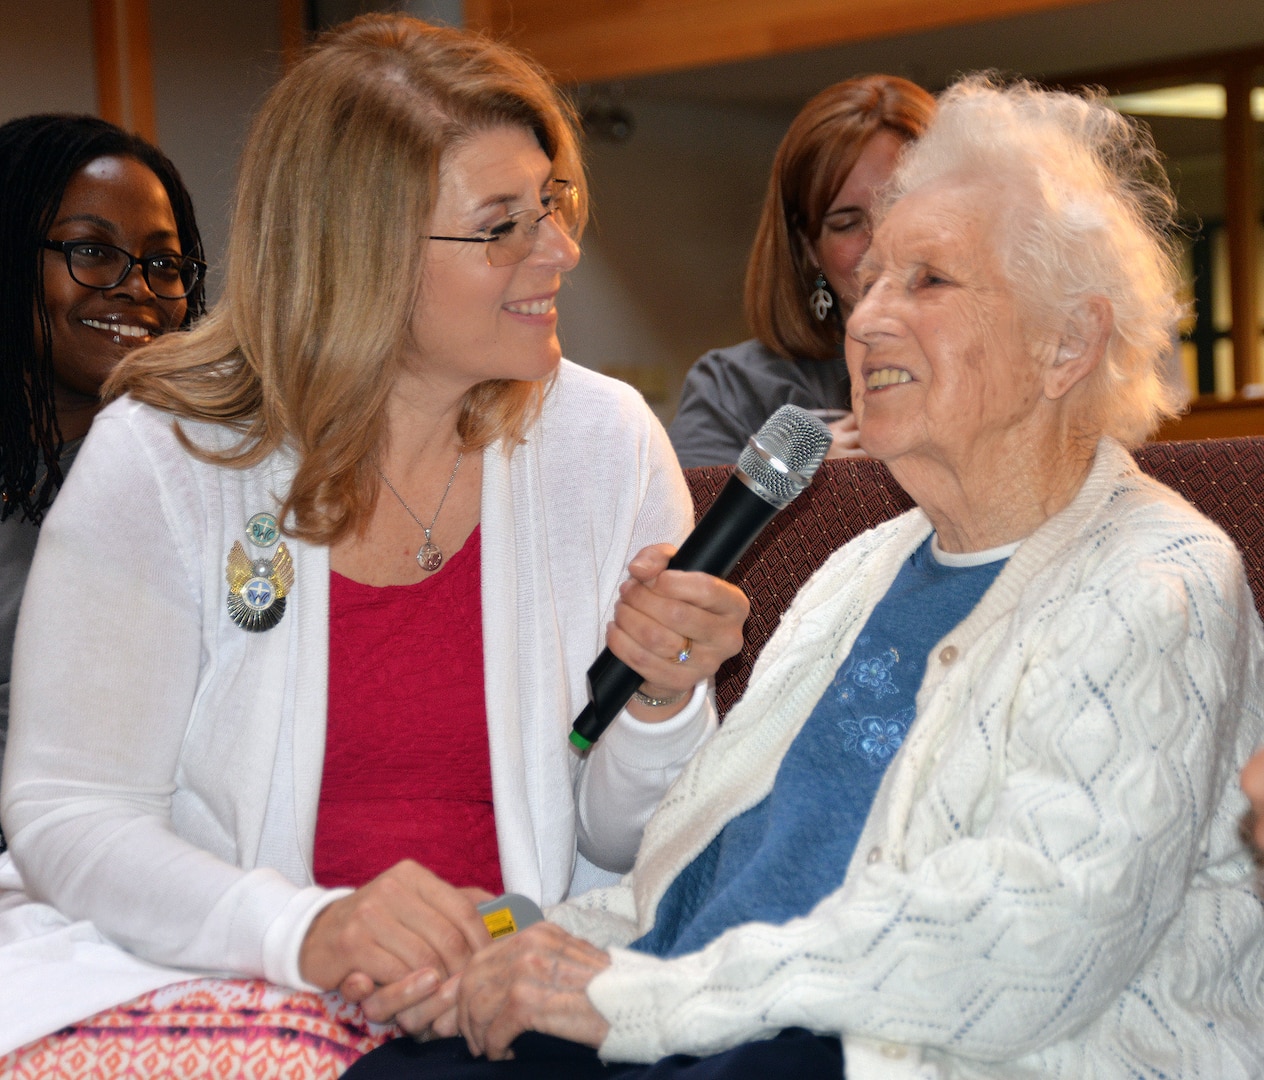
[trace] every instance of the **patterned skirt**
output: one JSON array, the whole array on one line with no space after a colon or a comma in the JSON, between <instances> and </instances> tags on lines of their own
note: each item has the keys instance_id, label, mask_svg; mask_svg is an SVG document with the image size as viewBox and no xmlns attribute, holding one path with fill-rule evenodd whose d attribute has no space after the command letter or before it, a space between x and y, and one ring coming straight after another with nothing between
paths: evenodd
<instances>
[{"instance_id":1,"label":"patterned skirt","mask_svg":"<svg viewBox=\"0 0 1264 1080\"><path fill-rule=\"evenodd\" d=\"M251 1078L255 1080L333 1080L363 1054L402 1033L395 1024L374 1024L337 992L315 993L288 989L259 980L232 980L207 978L167 986L100 1013L0 1057L0 1080L140 1080L144 1078Z\"/></svg>"}]
</instances>

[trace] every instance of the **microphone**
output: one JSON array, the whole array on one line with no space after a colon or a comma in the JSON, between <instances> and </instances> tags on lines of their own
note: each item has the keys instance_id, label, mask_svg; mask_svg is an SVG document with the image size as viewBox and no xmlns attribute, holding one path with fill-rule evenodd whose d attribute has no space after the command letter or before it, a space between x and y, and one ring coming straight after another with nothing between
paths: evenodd
<instances>
[{"instance_id":1,"label":"microphone","mask_svg":"<svg viewBox=\"0 0 1264 1080\"><path fill-rule=\"evenodd\" d=\"M832 433L821 420L796 405L785 405L778 409L748 441L731 477L699 523L669 563L667 568L703 572L725 578L769 521L809 485L832 440ZM606 648L587 671L589 703L574 722L569 741L582 751L590 748L619 713L644 678L616 657Z\"/></svg>"}]
</instances>

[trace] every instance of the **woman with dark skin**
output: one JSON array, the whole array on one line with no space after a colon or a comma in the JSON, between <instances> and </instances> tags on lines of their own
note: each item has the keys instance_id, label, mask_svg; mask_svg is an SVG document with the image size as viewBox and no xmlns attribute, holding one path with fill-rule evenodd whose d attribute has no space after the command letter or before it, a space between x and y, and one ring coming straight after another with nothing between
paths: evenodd
<instances>
[{"instance_id":1,"label":"woman with dark skin","mask_svg":"<svg viewBox=\"0 0 1264 1080\"><path fill-rule=\"evenodd\" d=\"M92 116L38 115L16 119L0 127L0 274L0 492L0 762L7 736L10 656L18 609L42 518L55 497L98 410L103 381L128 351L189 323L204 309L204 270L201 242L189 195L173 164L150 143Z\"/></svg>"}]
</instances>

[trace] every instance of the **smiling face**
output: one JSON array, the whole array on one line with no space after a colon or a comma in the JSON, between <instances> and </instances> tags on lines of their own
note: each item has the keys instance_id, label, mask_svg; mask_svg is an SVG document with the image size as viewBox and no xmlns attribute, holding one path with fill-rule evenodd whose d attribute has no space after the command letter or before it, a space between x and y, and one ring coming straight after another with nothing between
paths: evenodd
<instances>
[{"instance_id":1,"label":"smiling face","mask_svg":"<svg viewBox=\"0 0 1264 1080\"><path fill-rule=\"evenodd\" d=\"M181 324L186 312L186 300L160 300L150 290L138 266L122 282L111 289L90 288L77 283L68 272L65 258L59 251L43 251L44 300L50 323L57 414L64 438L72 438L99 407L98 395L105 379L128 351ZM163 184L149 168L131 157L102 156L82 167L69 181L47 236L54 241L99 241L114 245L137 257L159 254L182 254L174 215ZM36 342L42 340L37 319Z\"/></svg>"},{"instance_id":2,"label":"smiling face","mask_svg":"<svg viewBox=\"0 0 1264 1080\"><path fill-rule=\"evenodd\" d=\"M857 296L855 275L857 267L871 241L871 215L876 195L891 177L900 153L905 144L904 140L890 130L882 129L872 136L865 145L823 218L821 232L812 246L817 265L822 269L833 291L842 300L845 311L854 305Z\"/></svg>"},{"instance_id":3,"label":"smiling face","mask_svg":"<svg viewBox=\"0 0 1264 1080\"><path fill-rule=\"evenodd\" d=\"M960 476L1001 468L1019 441L1042 437L1043 365L1033 358L1030 338L1002 270L999 242L1006 202L1002 193L993 187L943 184L926 187L898 201L878 229L858 274L862 296L848 321L846 352L863 449L887 463L934 462Z\"/></svg>"},{"instance_id":4,"label":"smiling face","mask_svg":"<svg viewBox=\"0 0 1264 1080\"><path fill-rule=\"evenodd\" d=\"M486 244L429 240L419 296L411 321L411 348L416 363L409 366L428 382L446 384L457 395L488 379L538 380L552 373L561 358L555 302L563 274L576 266L580 252L574 240L551 217L540 223L533 247L522 261L504 266L489 266ZM449 153L444 160L430 234L455 237L487 235L514 213L528 209L527 220L539 217L550 194L553 166L530 131L506 125L478 133Z\"/></svg>"}]
</instances>

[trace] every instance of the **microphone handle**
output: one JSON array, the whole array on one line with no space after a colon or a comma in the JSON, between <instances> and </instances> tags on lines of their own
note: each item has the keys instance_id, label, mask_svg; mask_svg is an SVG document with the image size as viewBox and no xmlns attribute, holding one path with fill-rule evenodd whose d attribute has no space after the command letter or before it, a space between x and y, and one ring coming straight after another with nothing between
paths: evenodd
<instances>
[{"instance_id":1,"label":"microphone handle","mask_svg":"<svg viewBox=\"0 0 1264 1080\"><path fill-rule=\"evenodd\" d=\"M668 564L668 568L703 572L725 578L762 530L782 507L770 503L757 494L735 473L729 480L700 522ZM643 680L642 676L612 654L607 647L587 671L589 702L574 722L570 739L580 750L586 750L596 741L618 714Z\"/></svg>"},{"instance_id":2,"label":"microphone handle","mask_svg":"<svg viewBox=\"0 0 1264 1080\"><path fill-rule=\"evenodd\" d=\"M725 579L762 530L783 507L767 501L748 486L736 471L730 478L699 523L668 564L668 568L703 572Z\"/></svg>"}]
</instances>

